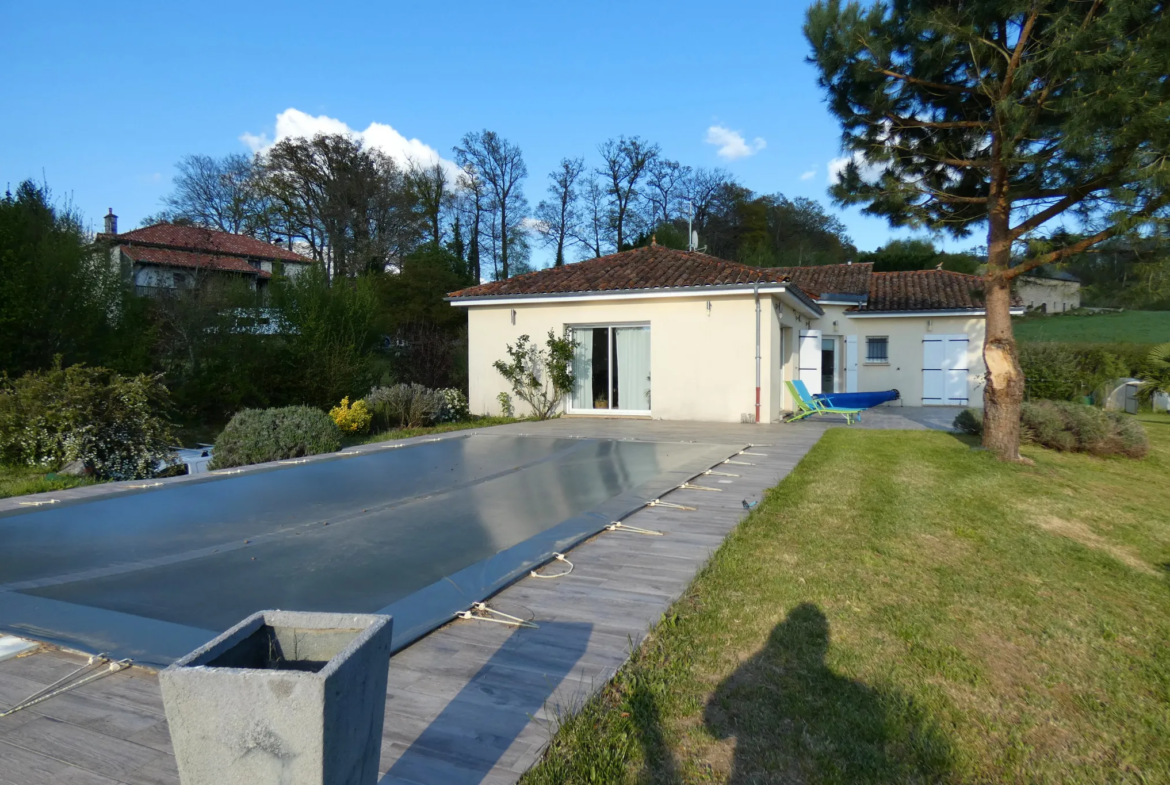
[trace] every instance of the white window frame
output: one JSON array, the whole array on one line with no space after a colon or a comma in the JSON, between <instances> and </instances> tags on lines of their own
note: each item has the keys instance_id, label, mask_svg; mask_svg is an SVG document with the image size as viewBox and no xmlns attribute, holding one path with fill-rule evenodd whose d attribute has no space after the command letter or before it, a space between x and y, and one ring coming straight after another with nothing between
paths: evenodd
<instances>
[{"instance_id":1,"label":"white window frame","mask_svg":"<svg viewBox=\"0 0 1170 785\"><path fill-rule=\"evenodd\" d=\"M614 328L631 327L645 327L651 331L651 338L653 334L650 321L625 321L586 323L575 323L565 324L564 328L572 338L572 331L579 329L607 329L607 358L613 358ZM644 417L651 416L652 409L642 409L638 410L609 408L605 409L590 408L586 409L576 408L572 406L572 392L565 397L564 404L564 413L571 415L630 416L637 417ZM612 381L607 382L607 403L611 405L613 396ZM653 402L653 382L651 376L651 399ZM651 343L651 365L653 360L653 347Z\"/></svg>"}]
</instances>

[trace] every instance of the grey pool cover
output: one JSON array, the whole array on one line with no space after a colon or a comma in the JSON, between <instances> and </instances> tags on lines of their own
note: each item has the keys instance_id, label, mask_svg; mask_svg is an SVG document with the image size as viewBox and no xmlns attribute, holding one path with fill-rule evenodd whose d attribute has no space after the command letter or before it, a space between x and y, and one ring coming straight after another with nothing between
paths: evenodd
<instances>
[{"instance_id":1,"label":"grey pool cover","mask_svg":"<svg viewBox=\"0 0 1170 785\"><path fill-rule=\"evenodd\" d=\"M728 445L475 435L403 447L169 484L153 489L115 491L95 499L0 515L0 629L84 650L106 652L161 666L192 650L258 609L393 613L395 648L403 647L552 557L738 450Z\"/></svg>"}]
</instances>

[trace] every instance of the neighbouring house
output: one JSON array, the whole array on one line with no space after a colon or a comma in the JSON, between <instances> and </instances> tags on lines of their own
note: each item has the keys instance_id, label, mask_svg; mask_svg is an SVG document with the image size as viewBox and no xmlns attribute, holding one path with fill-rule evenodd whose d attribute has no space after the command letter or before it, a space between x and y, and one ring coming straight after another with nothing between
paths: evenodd
<instances>
[{"instance_id":1,"label":"neighbouring house","mask_svg":"<svg viewBox=\"0 0 1170 785\"><path fill-rule=\"evenodd\" d=\"M1076 309L1081 306L1080 281L1072 274L1062 270L1039 270L1026 273L1016 278L1014 284L1014 290L1025 309L1036 312L1054 314Z\"/></svg>"},{"instance_id":2,"label":"neighbouring house","mask_svg":"<svg viewBox=\"0 0 1170 785\"><path fill-rule=\"evenodd\" d=\"M984 316L981 278L940 270L879 273L869 263L787 268L756 268L704 255L654 245L452 292L448 301L469 311L469 399L474 412L499 413L498 395L510 389L492 365L523 334L542 342L550 331L573 336L576 385L563 407L566 415L629 415L678 420L775 422L793 407L783 381L801 378L813 392L899 389L904 405L982 405Z\"/></svg>"},{"instance_id":3,"label":"neighbouring house","mask_svg":"<svg viewBox=\"0 0 1170 785\"><path fill-rule=\"evenodd\" d=\"M162 295L197 286L204 280L245 280L252 289L263 290L274 275L292 278L313 265L314 261L285 248L250 237L196 226L161 223L122 233L117 232L117 217L111 211L105 218L105 232L97 235L97 239L109 244L112 264L118 267L140 295Z\"/></svg>"}]
</instances>

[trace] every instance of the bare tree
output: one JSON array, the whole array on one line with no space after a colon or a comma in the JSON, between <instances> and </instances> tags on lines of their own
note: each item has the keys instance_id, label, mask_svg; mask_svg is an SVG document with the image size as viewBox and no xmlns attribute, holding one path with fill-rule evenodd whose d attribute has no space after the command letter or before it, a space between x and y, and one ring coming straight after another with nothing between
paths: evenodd
<instances>
[{"instance_id":1,"label":"bare tree","mask_svg":"<svg viewBox=\"0 0 1170 785\"><path fill-rule=\"evenodd\" d=\"M474 283L481 282L481 253L483 228L483 220L487 199L485 185L473 165L465 165L458 181L459 189L457 200L457 209L468 229L467 252L467 268L469 276Z\"/></svg>"},{"instance_id":2,"label":"bare tree","mask_svg":"<svg viewBox=\"0 0 1170 785\"><path fill-rule=\"evenodd\" d=\"M411 160L406 173L406 182L423 215L426 226L430 233L430 240L437 246L441 246L443 241L442 217L449 211L454 198L454 194L442 165L438 161L428 167Z\"/></svg>"},{"instance_id":3,"label":"bare tree","mask_svg":"<svg viewBox=\"0 0 1170 785\"><path fill-rule=\"evenodd\" d=\"M575 227L574 239L590 251L594 258L602 256L602 244L608 232L608 219L605 188L595 178L589 177L581 191L581 219Z\"/></svg>"},{"instance_id":4,"label":"bare tree","mask_svg":"<svg viewBox=\"0 0 1170 785\"><path fill-rule=\"evenodd\" d=\"M650 164L646 185L646 200L651 208L652 222L656 224L669 223L676 213L677 207L686 182L692 175L692 169L677 162L659 158Z\"/></svg>"},{"instance_id":5,"label":"bare tree","mask_svg":"<svg viewBox=\"0 0 1170 785\"><path fill-rule=\"evenodd\" d=\"M159 217L234 233L264 236L267 226L269 205L258 182L258 172L253 158L243 154L230 154L220 159L205 155L189 155L182 158L176 166L178 173L174 180L174 191L162 200L166 210Z\"/></svg>"},{"instance_id":6,"label":"bare tree","mask_svg":"<svg viewBox=\"0 0 1170 785\"><path fill-rule=\"evenodd\" d=\"M682 200L688 203L693 211L692 222L696 230L703 231L713 208L727 185L734 184L734 180L729 173L721 169L711 169L697 168L686 177L681 184L680 196Z\"/></svg>"},{"instance_id":7,"label":"bare tree","mask_svg":"<svg viewBox=\"0 0 1170 785\"><path fill-rule=\"evenodd\" d=\"M483 181L490 197L488 208L492 220L493 258L498 267L497 276L505 279L509 277L509 255L514 248L519 251L525 242L522 221L528 211L528 205L520 184L528 174L520 148L492 131L467 133L454 151L458 163L465 168L471 166Z\"/></svg>"},{"instance_id":8,"label":"bare tree","mask_svg":"<svg viewBox=\"0 0 1170 785\"><path fill-rule=\"evenodd\" d=\"M622 136L617 139L610 139L598 147L603 162L597 173L605 180L605 188L610 200L610 217L617 250L621 251L627 236L627 226L636 216L637 201L640 195L638 187L650 167L659 157L659 146L648 143L636 136L629 138Z\"/></svg>"},{"instance_id":9,"label":"bare tree","mask_svg":"<svg viewBox=\"0 0 1170 785\"><path fill-rule=\"evenodd\" d=\"M577 183L584 169L584 160L580 158L563 158L558 169L549 174L548 199L539 203L535 215L539 226L538 230L545 244L555 248L555 266L559 267L565 265L565 250L567 245L577 241L580 220L579 197Z\"/></svg>"},{"instance_id":10,"label":"bare tree","mask_svg":"<svg viewBox=\"0 0 1170 785\"><path fill-rule=\"evenodd\" d=\"M381 271L393 266L418 242L420 228L415 199L403 172L390 158L379 151L365 148L359 140L345 135L319 135L311 139L291 138L277 143L263 158L265 191L285 224L284 228L290 239L297 238L309 246L315 259L325 262L332 276L354 276L362 272Z\"/></svg>"}]
</instances>

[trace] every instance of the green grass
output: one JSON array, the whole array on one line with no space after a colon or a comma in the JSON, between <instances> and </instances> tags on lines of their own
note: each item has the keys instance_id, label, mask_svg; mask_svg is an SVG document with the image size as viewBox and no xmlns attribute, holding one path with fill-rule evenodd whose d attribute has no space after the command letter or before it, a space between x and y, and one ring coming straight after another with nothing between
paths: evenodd
<instances>
[{"instance_id":1,"label":"green grass","mask_svg":"<svg viewBox=\"0 0 1170 785\"><path fill-rule=\"evenodd\" d=\"M350 446L402 439L432 434L438 434L468 429L488 427L523 421L516 418L472 415L471 419L464 421L445 423L439 425L415 428L394 429L372 434L344 437L342 446Z\"/></svg>"},{"instance_id":2,"label":"green grass","mask_svg":"<svg viewBox=\"0 0 1170 785\"><path fill-rule=\"evenodd\" d=\"M68 476L50 475L32 468L0 465L0 498L29 494L55 491L94 483L91 479Z\"/></svg>"},{"instance_id":3,"label":"green grass","mask_svg":"<svg viewBox=\"0 0 1170 785\"><path fill-rule=\"evenodd\" d=\"M1024 448L1033 466L1001 464L960 438L943 433L833 429L732 534L615 680L561 727L543 761L522 780L527 785L552 783L993 782L1170 782L1170 482L1170 417L1146 415L1152 453L1145 460L1107 459Z\"/></svg>"},{"instance_id":4,"label":"green grass","mask_svg":"<svg viewBox=\"0 0 1170 785\"><path fill-rule=\"evenodd\" d=\"M1124 343L1155 344L1170 341L1170 311L1126 311L1118 313L1100 313L1092 314L1080 312L1047 316L1031 316L1015 320L1013 327L1015 336L1019 341L1046 342L1094 343Z\"/></svg>"}]
</instances>

